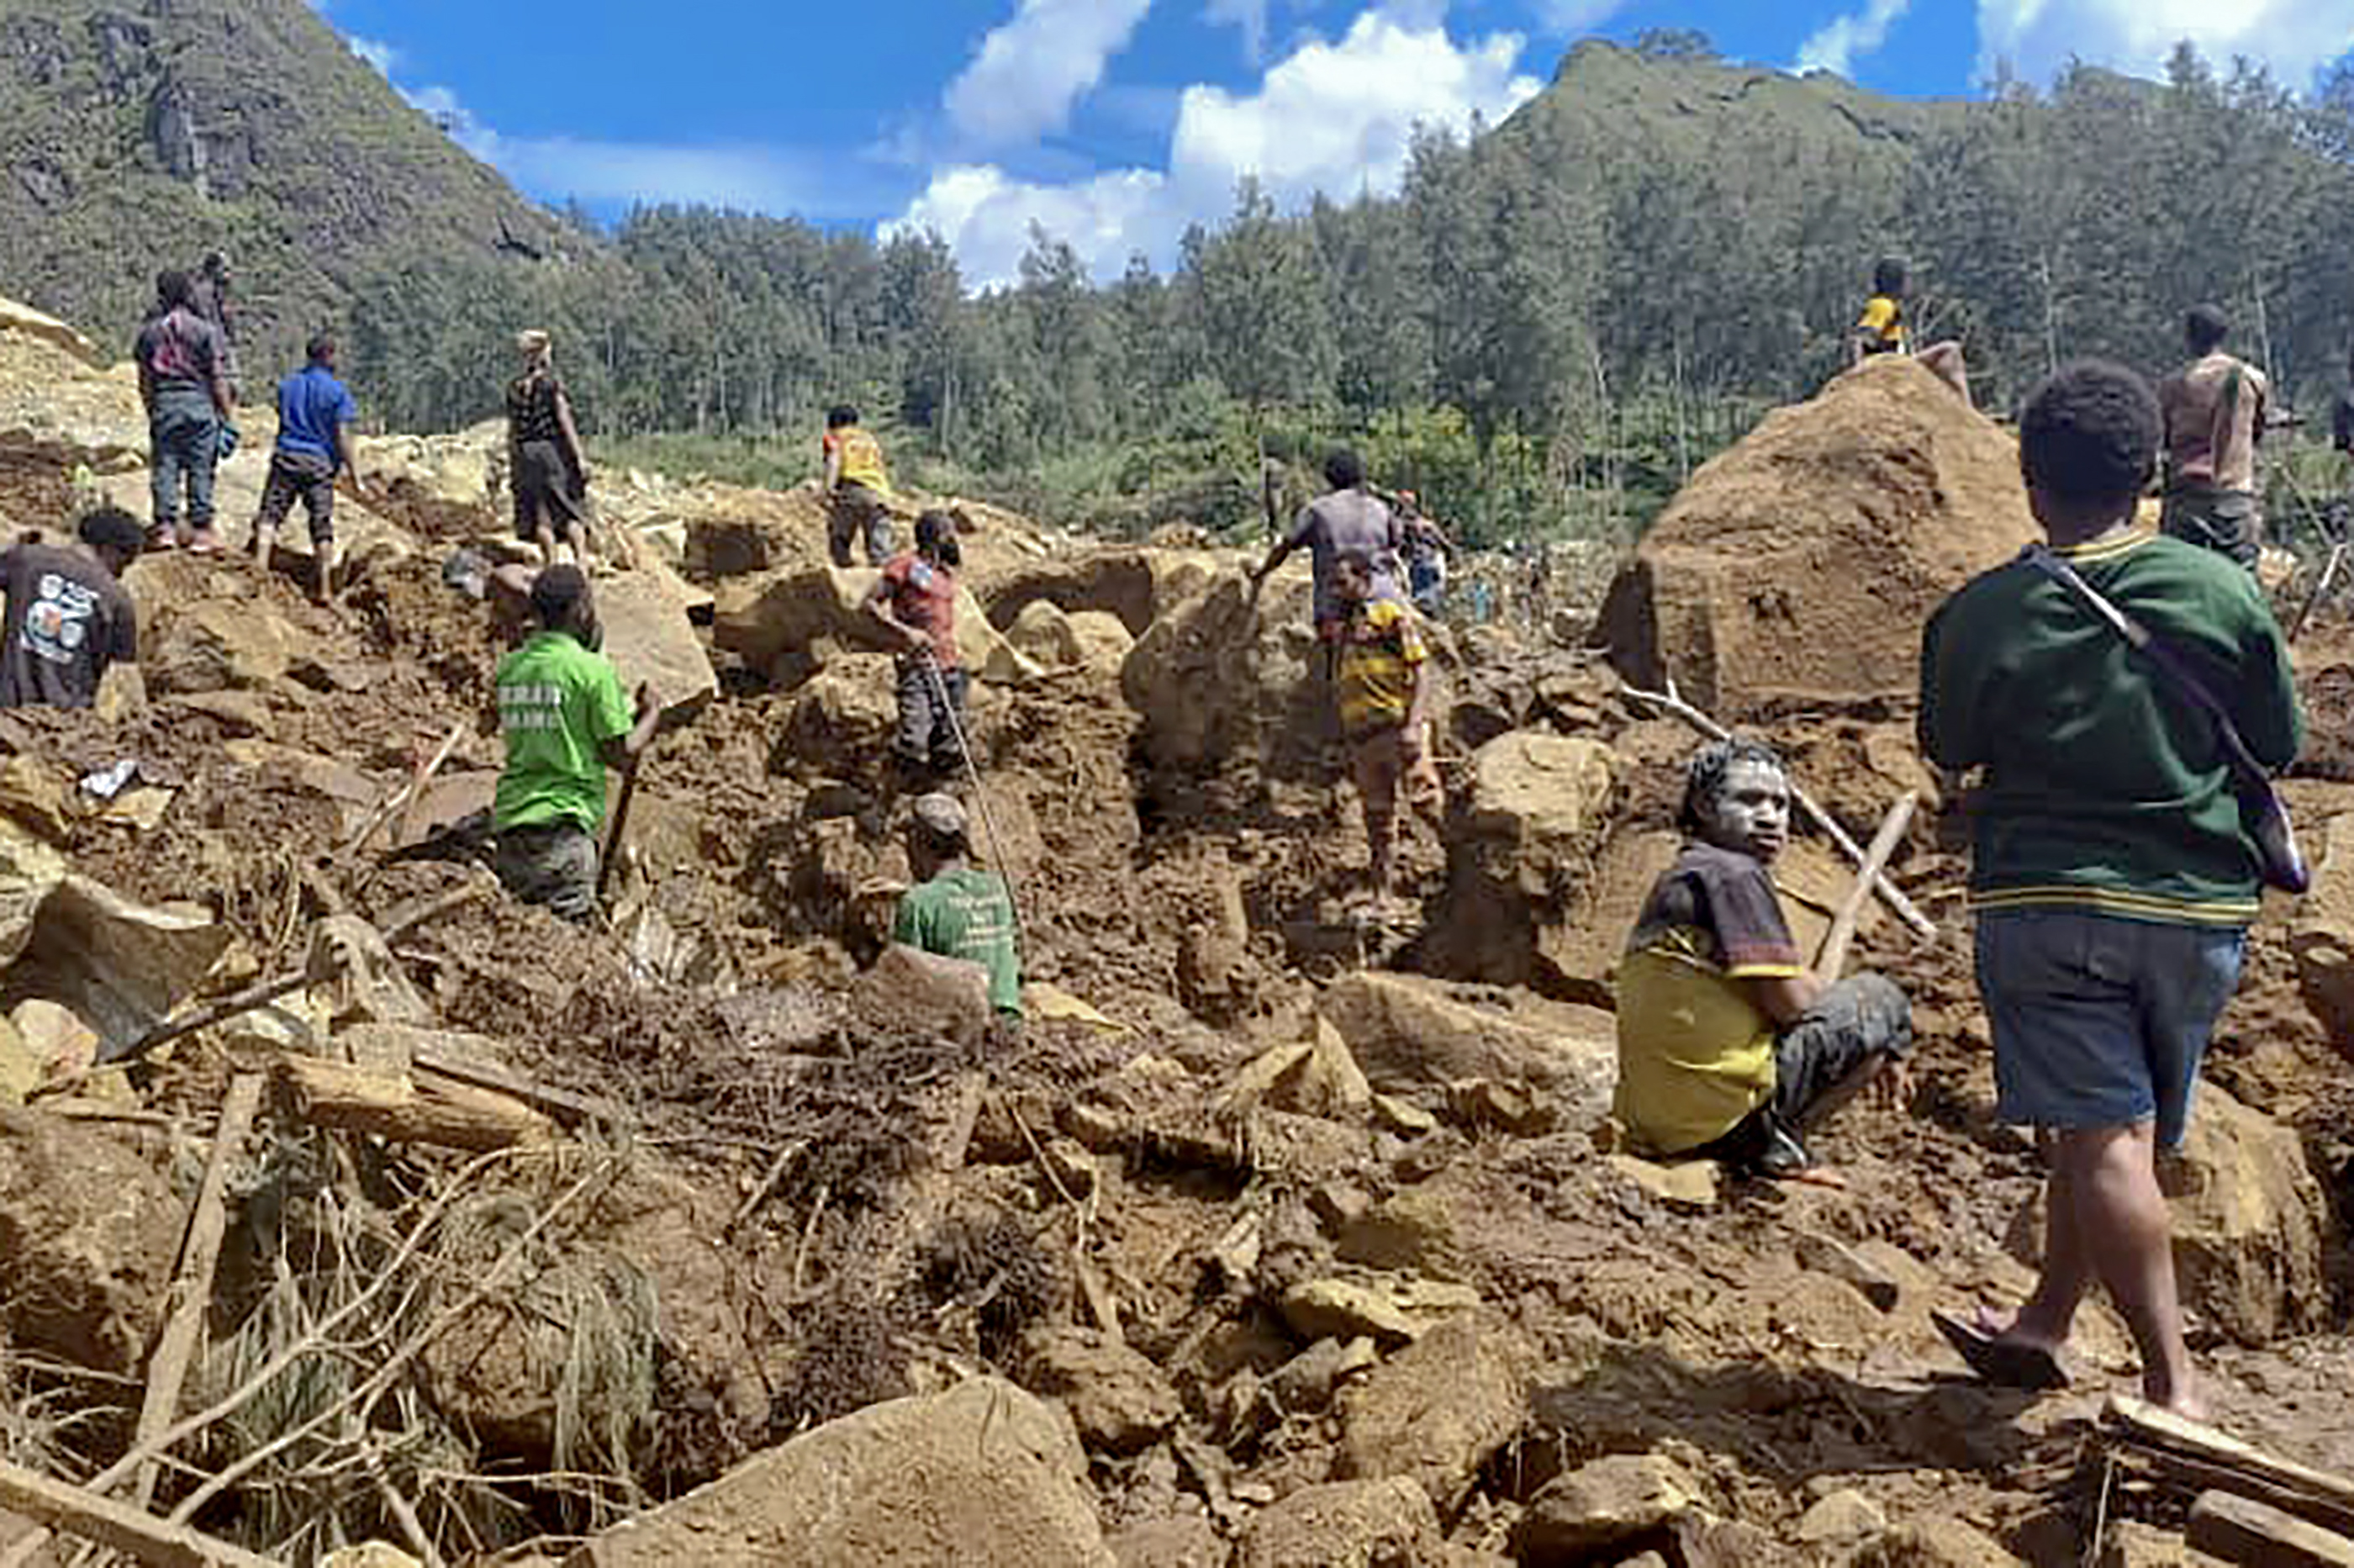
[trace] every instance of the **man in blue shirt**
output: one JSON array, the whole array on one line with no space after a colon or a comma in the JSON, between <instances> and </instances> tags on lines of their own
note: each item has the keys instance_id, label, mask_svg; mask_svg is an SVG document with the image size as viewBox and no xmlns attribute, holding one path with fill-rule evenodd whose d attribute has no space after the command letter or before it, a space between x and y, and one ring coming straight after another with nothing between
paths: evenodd
<instances>
[{"instance_id":1,"label":"man in blue shirt","mask_svg":"<svg viewBox=\"0 0 2354 1568\"><path fill-rule=\"evenodd\" d=\"M308 514L313 560L313 599L323 606L331 600L336 556L333 527L334 484L339 474L351 474L355 490L358 482L350 443L350 425L358 418L355 400L334 373L337 344L332 335L320 332L307 343L307 368L282 379L278 393L280 429L260 510L255 521L251 546L256 561L269 567L278 529L299 496Z\"/></svg>"}]
</instances>

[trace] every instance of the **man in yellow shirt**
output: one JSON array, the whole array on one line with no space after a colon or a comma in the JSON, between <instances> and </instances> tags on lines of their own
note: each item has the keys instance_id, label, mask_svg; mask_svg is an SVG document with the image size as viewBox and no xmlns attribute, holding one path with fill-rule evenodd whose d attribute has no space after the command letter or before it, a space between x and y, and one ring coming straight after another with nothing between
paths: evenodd
<instances>
[{"instance_id":1,"label":"man in yellow shirt","mask_svg":"<svg viewBox=\"0 0 2354 1568\"><path fill-rule=\"evenodd\" d=\"M1386 586L1376 588L1375 561L1363 550L1343 550L1336 556L1332 574L1334 599L1341 618L1335 629L1337 657L1335 693L1341 729L1352 747L1369 842L1371 881L1375 900L1387 901L1392 893L1398 795L1436 825L1444 813L1444 789L1430 751L1428 653L1416 613Z\"/></svg>"},{"instance_id":2,"label":"man in yellow shirt","mask_svg":"<svg viewBox=\"0 0 2354 1568\"><path fill-rule=\"evenodd\" d=\"M1800 1135L1903 1055L1911 1042L1909 1002L1893 983L1870 973L1829 985L1812 972L1791 935L1768 867L1787 842L1792 789L1777 754L1757 742L1730 741L1706 747L1691 764L1679 822L1688 840L1674 864L1655 885L1638 918L1618 976L1617 1115L1638 1146L1656 1154L1718 1159L1744 1171L1772 1176L1796 1176L1814 1164Z\"/></svg>"},{"instance_id":3,"label":"man in yellow shirt","mask_svg":"<svg viewBox=\"0 0 2354 1568\"><path fill-rule=\"evenodd\" d=\"M829 503L829 548L835 567L853 566L853 543L863 543L868 565L880 567L893 557L893 528L888 499L892 493L879 441L861 426L859 410L845 405L831 409L822 444L822 492Z\"/></svg>"},{"instance_id":4,"label":"man in yellow shirt","mask_svg":"<svg viewBox=\"0 0 2354 1568\"><path fill-rule=\"evenodd\" d=\"M1884 257L1875 267L1872 294L1850 338L1851 365L1882 354L1914 354L1904 308L1909 295L1909 268L1903 260ZM1972 401L1965 355L1959 342L1945 341L1917 351L1917 361L1952 387L1967 404Z\"/></svg>"}]
</instances>

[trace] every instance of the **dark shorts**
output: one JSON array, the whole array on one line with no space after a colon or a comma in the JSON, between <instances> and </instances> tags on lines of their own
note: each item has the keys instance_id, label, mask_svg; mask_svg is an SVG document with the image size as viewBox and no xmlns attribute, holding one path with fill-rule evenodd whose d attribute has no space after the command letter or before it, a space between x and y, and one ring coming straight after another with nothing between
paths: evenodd
<instances>
[{"instance_id":1,"label":"dark shorts","mask_svg":"<svg viewBox=\"0 0 2354 1568\"><path fill-rule=\"evenodd\" d=\"M290 453L274 451L257 518L257 526L275 531L284 521L296 500L300 499L307 514L310 535L315 549L323 549L332 540L336 466L334 461L306 453Z\"/></svg>"},{"instance_id":2,"label":"dark shorts","mask_svg":"<svg viewBox=\"0 0 2354 1568\"><path fill-rule=\"evenodd\" d=\"M908 659L900 662L897 687L899 726L893 748L904 762L946 773L960 767L960 752L958 741L967 706L969 674L961 668L942 671L926 661Z\"/></svg>"},{"instance_id":3,"label":"dark shorts","mask_svg":"<svg viewBox=\"0 0 2354 1568\"><path fill-rule=\"evenodd\" d=\"M526 441L517 449L511 482L514 494L515 531L521 538L535 539L543 514L559 536L585 532L586 515L572 472L554 442Z\"/></svg>"},{"instance_id":4,"label":"dark shorts","mask_svg":"<svg viewBox=\"0 0 2354 1568\"><path fill-rule=\"evenodd\" d=\"M2187 484L2168 491L2163 503L2161 527L2166 535L2215 551L2252 569L2257 565L2263 531L2263 511L2260 498L2252 493Z\"/></svg>"},{"instance_id":5,"label":"dark shorts","mask_svg":"<svg viewBox=\"0 0 2354 1568\"><path fill-rule=\"evenodd\" d=\"M560 917L582 925L596 916L599 858L596 838L573 824L508 829L496 834L493 867L509 894L524 903L543 906Z\"/></svg>"},{"instance_id":6,"label":"dark shorts","mask_svg":"<svg viewBox=\"0 0 2354 1568\"><path fill-rule=\"evenodd\" d=\"M863 546L869 566L881 566L892 558L894 532L891 514L882 498L864 485L849 482L839 482L830 503L828 526L829 549L835 566L844 567L854 565L853 546Z\"/></svg>"},{"instance_id":7,"label":"dark shorts","mask_svg":"<svg viewBox=\"0 0 2354 1568\"><path fill-rule=\"evenodd\" d=\"M1776 1085L1770 1098L1731 1131L1692 1154L1751 1167L1766 1158L1778 1140L1796 1138L1827 1097L1876 1057L1901 1059L1912 1046L1911 1004L1902 991L1883 977L1866 972L1832 985L1803 1017L1781 1033L1776 1048Z\"/></svg>"},{"instance_id":8,"label":"dark shorts","mask_svg":"<svg viewBox=\"0 0 2354 1568\"><path fill-rule=\"evenodd\" d=\"M1992 1028L1999 1118L2007 1123L2058 1130L2089 1130L2155 1123L2159 1144L2177 1148L2184 1136L2200 1066L2215 1023L2236 987L2246 937L2238 929L2140 921L2065 909L1983 912L1977 921L1977 979Z\"/></svg>"}]
</instances>

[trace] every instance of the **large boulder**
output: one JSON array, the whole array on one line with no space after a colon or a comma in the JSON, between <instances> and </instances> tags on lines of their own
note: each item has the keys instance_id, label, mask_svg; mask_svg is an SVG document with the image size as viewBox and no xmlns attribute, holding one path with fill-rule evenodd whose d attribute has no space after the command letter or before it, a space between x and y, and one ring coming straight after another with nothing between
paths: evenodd
<instances>
[{"instance_id":1,"label":"large boulder","mask_svg":"<svg viewBox=\"0 0 2354 1568\"><path fill-rule=\"evenodd\" d=\"M604 635L604 649L629 693L643 683L652 684L668 719L692 716L718 694L717 675L689 617L699 595L663 567L649 567L599 580L595 588L596 607Z\"/></svg>"},{"instance_id":2,"label":"large boulder","mask_svg":"<svg viewBox=\"0 0 2354 1568\"><path fill-rule=\"evenodd\" d=\"M0 1255L7 1258L7 1289L0 1295L0 1314L13 1340L102 1372L132 1372L139 1369L160 1319L185 1222L185 1209L133 1136L30 1110L0 1108Z\"/></svg>"},{"instance_id":3,"label":"large boulder","mask_svg":"<svg viewBox=\"0 0 2354 1568\"><path fill-rule=\"evenodd\" d=\"M87 463L101 471L119 471L143 465L147 453L147 426L134 375L127 366L118 371L98 367L79 334L38 312L10 302L0 319L0 446L27 450L62 463Z\"/></svg>"},{"instance_id":4,"label":"large boulder","mask_svg":"<svg viewBox=\"0 0 2354 1568\"><path fill-rule=\"evenodd\" d=\"M1206 591L1161 616L1142 634L1122 667L1122 693L1142 721L1138 739L1148 761L1179 773L1207 773L1256 759L1263 771L1281 777L1302 776L1320 767L1326 742L1338 737L1332 699L1311 622L1310 577L1304 569L1288 569L1269 579L1255 597L1241 572L1219 577Z\"/></svg>"},{"instance_id":5,"label":"large boulder","mask_svg":"<svg viewBox=\"0 0 2354 1568\"><path fill-rule=\"evenodd\" d=\"M770 756L771 772L806 779L865 777L885 758L897 723L896 671L894 661L881 654L858 654L834 660L790 695Z\"/></svg>"},{"instance_id":6,"label":"large boulder","mask_svg":"<svg viewBox=\"0 0 2354 1568\"><path fill-rule=\"evenodd\" d=\"M1437 1563L1445 1559L1446 1548L1436 1510L1423 1489L1409 1478L1349 1481L1301 1489L1258 1514L1241 1541L1238 1568L1381 1568Z\"/></svg>"},{"instance_id":7,"label":"large boulder","mask_svg":"<svg viewBox=\"0 0 2354 1568\"><path fill-rule=\"evenodd\" d=\"M1029 604L1005 630L1005 640L1012 649L1046 669L1082 667L1118 673L1136 641L1118 618L1103 611L1085 610L1068 614L1048 600L1039 599Z\"/></svg>"},{"instance_id":8,"label":"large boulder","mask_svg":"<svg viewBox=\"0 0 2354 1568\"><path fill-rule=\"evenodd\" d=\"M1088 1448L1123 1458L1140 1451L1168 1433L1184 1412L1177 1391L1153 1363L1138 1351L1093 1330L1065 1328L1036 1331L1025 1346L1025 1376L1028 1387L1062 1404L1069 1413Z\"/></svg>"},{"instance_id":9,"label":"large boulder","mask_svg":"<svg viewBox=\"0 0 2354 1568\"><path fill-rule=\"evenodd\" d=\"M1507 1321L1486 1314L1469 1313L1449 1318L1342 1392L1340 1401L1341 1436L1334 1474L1339 1478L1379 1479L1406 1476L1421 1485L1439 1509L1451 1512L1466 1495L1482 1466L1522 1428L1527 1417L1530 1375L1538 1360L1533 1347Z\"/></svg>"},{"instance_id":10,"label":"large boulder","mask_svg":"<svg viewBox=\"0 0 2354 1568\"><path fill-rule=\"evenodd\" d=\"M1944 598L1975 574L2005 562L2040 535L2027 506L2015 441L1912 359L1882 355L1834 380L1812 401L1774 412L1736 446L1702 468L1646 535L1635 561L1614 586L1597 633L1626 676L1654 690L1670 675L1692 701L1730 723L1794 703L1841 704L1912 698L1921 625Z\"/></svg>"},{"instance_id":11,"label":"large boulder","mask_svg":"<svg viewBox=\"0 0 2354 1568\"><path fill-rule=\"evenodd\" d=\"M845 652L897 652L900 645L861 606L880 575L874 568L815 567L764 578L748 578L723 583L716 602L713 642L782 684L793 684ZM959 588L956 635L965 668L1002 682L1028 679L1039 673L1037 664L1009 646L988 620L968 586Z\"/></svg>"},{"instance_id":12,"label":"large boulder","mask_svg":"<svg viewBox=\"0 0 2354 1568\"><path fill-rule=\"evenodd\" d=\"M1609 748L1593 740L1537 731L1514 731L1487 743L1473 757L1474 784L1458 827L1450 835L1448 885L1441 916L1433 923L1432 959L1446 972L1507 984L1526 984L1553 978L1542 952L1546 937L1574 924L1611 804L1617 762Z\"/></svg>"},{"instance_id":13,"label":"large boulder","mask_svg":"<svg viewBox=\"0 0 2354 1568\"><path fill-rule=\"evenodd\" d=\"M861 1568L883 1563L1020 1563L1034 1568L1113 1568L1087 1486L1085 1457L1065 1419L1034 1396L996 1378L978 1378L941 1394L881 1403L807 1433L677 1500L590 1540L567 1559L570 1568Z\"/></svg>"},{"instance_id":14,"label":"large boulder","mask_svg":"<svg viewBox=\"0 0 2354 1568\"><path fill-rule=\"evenodd\" d=\"M1548 1484L1532 1501L1517 1531L1514 1545L1519 1561L1534 1568L1565 1568L1592 1562L1616 1562L1691 1510L1696 1503L1692 1480L1663 1455L1608 1455Z\"/></svg>"},{"instance_id":15,"label":"large boulder","mask_svg":"<svg viewBox=\"0 0 2354 1568\"><path fill-rule=\"evenodd\" d=\"M2301 990L2308 1010L2341 1052L2354 1050L2354 813L2335 816L2327 821L2314 873L2314 884L2296 909L2291 938Z\"/></svg>"},{"instance_id":16,"label":"large boulder","mask_svg":"<svg viewBox=\"0 0 2354 1568\"><path fill-rule=\"evenodd\" d=\"M157 695L234 690L263 691L282 682L304 647L303 635L283 618L248 596L205 600L178 607L172 612L141 662L151 694Z\"/></svg>"},{"instance_id":17,"label":"large boulder","mask_svg":"<svg viewBox=\"0 0 2354 1568\"><path fill-rule=\"evenodd\" d=\"M13 960L26 949L43 903L68 875L68 863L61 853L11 820L0 820L0 964Z\"/></svg>"},{"instance_id":18,"label":"large boulder","mask_svg":"<svg viewBox=\"0 0 2354 1568\"><path fill-rule=\"evenodd\" d=\"M232 934L205 909L193 905L144 906L79 874L68 874L43 902L10 983L24 994L48 999L66 1007L101 1038L101 1059L115 1056L196 991L228 949Z\"/></svg>"},{"instance_id":19,"label":"large boulder","mask_svg":"<svg viewBox=\"0 0 2354 1568\"><path fill-rule=\"evenodd\" d=\"M981 587L992 623L1010 632L1034 606L1044 604L1073 616L1092 611L1115 617L1132 637L1140 637L1154 621L1208 588L1223 568L1219 556L1208 551L1126 546L1099 549L1023 564L991 576Z\"/></svg>"},{"instance_id":20,"label":"large boulder","mask_svg":"<svg viewBox=\"0 0 2354 1568\"><path fill-rule=\"evenodd\" d=\"M1351 974L1326 990L1319 1004L1374 1088L1445 1114L1460 1104L1463 1086L1481 1083L1530 1094L1552 1107L1557 1118L1574 1125L1592 1124L1607 1113L1617 1074L1615 1022L1608 1015L1592 1008L1551 1001L1528 992L1456 984L1418 976L1370 971Z\"/></svg>"},{"instance_id":21,"label":"large boulder","mask_svg":"<svg viewBox=\"0 0 2354 1568\"><path fill-rule=\"evenodd\" d=\"M2323 1247L2329 1223L2327 1205L2295 1129L2239 1102L2213 1085L2203 1085L2179 1159L2160 1163L2173 1208L2175 1253L2185 1303L2220 1330L2243 1344L2259 1345L2323 1327L2329 1316Z\"/></svg>"}]
</instances>

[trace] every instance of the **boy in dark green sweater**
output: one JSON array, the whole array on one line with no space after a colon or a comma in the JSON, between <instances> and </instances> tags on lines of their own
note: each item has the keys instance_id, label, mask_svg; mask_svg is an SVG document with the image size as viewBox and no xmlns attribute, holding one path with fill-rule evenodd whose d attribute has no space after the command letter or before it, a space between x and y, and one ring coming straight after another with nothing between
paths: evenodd
<instances>
[{"instance_id":1,"label":"boy in dark green sweater","mask_svg":"<svg viewBox=\"0 0 2354 1568\"><path fill-rule=\"evenodd\" d=\"M2180 1143L2208 1036L2234 988L2259 894L2258 868L2212 722L2065 588L2023 560L1980 576L1941 607L1925 631L1919 726L1923 752L1949 770L1985 769L1976 809L1972 903L1977 914L1978 983L1993 1031L2000 1118L2041 1129L2050 1161L2045 1261L2035 1292L2010 1320L1938 1321L1973 1368L1991 1380L2043 1387L2065 1381L2057 1359L2083 1296L2096 1278L2116 1299L2140 1348L2147 1398L2186 1416L2202 1414L2189 1364L2155 1150ZM2038 392L2020 420L2021 461L2033 510L2052 545L2095 589L2168 643L2224 703L2254 756L2275 769L2295 758L2302 731L2285 641L2253 579L2222 556L2132 529L2136 503L2152 471L2161 423L2155 395L2134 374L2089 361L2064 368Z\"/></svg>"}]
</instances>

